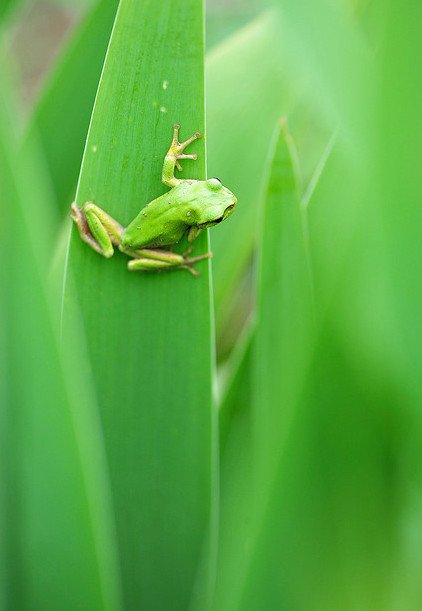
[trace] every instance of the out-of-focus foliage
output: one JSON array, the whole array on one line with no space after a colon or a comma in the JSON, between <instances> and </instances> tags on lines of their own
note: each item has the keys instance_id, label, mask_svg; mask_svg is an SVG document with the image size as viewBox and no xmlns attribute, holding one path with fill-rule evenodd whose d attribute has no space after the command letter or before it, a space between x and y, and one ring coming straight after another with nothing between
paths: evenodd
<instances>
[{"instance_id":1,"label":"out-of-focus foliage","mask_svg":"<svg viewBox=\"0 0 422 611\"><path fill-rule=\"evenodd\" d=\"M229 222L220 228L213 238L213 250L216 254L214 266L215 298L217 332L223 333L234 324L239 313L232 314L231 302L234 287L238 285L242 272L250 259L256 237L257 217L271 138L276 122L280 116L288 116L296 137L297 144L302 160L303 182L307 184L330 134L329 120L332 109L324 107L323 96L301 75L297 78L294 73L300 59L290 41L294 36L293 26L279 10L267 9L236 34L209 52L206 63L207 101L207 119L209 174L220 178L239 195L240 203L235 230ZM301 70L310 70L307 66L299 66Z\"/></svg>"},{"instance_id":2,"label":"out-of-focus foliage","mask_svg":"<svg viewBox=\"0 0 422 611\"><path fill-rule=\"evenodd\" d=\"M24 133L14 104L7 103L7 82L2 65L0 79L1 342L2 472L1 526L6 543L0 559L5 609L125 609L211 611L413 609L422 608L422 486L420 448L422 443L421 250L420 160L422 83L422 6L390 0L238 0L209 3L205 22L208 51L205 60L201 2L122 0L109 46L118 1L59 1L66 11L86 14L52 69ZM204 177L206 144L209 176L216 176L238 196L238 208L228 221L210 231L213 265L201 264L199 280L180 272L155 275L128 274L123 255L106 262L72 234L66 254L57 220L64 219L79 175L76 201L94 200L126 225L144 204L163 192L161 166L174 122L181 122L183 135L206 128L206 138L195 144L200 159L183 163L184 177ZM7 0L0 7L0 18L15 15L0 26L11 56L14 34L26 12L10 11L20 3ZM209 247L207 235L194 244L198 253Z\"/></svg>"},{"instance_id":3,"label":"out-of-focus foliage","mask_svg":"<svg viewBox=\"0 0 422 611\"><path fill-rule=\"evenodd\" d=\"M2 0L2 2L0 5L0 22L8 16L19 4L20 0Z\"/></svg>"},{"instance_id":4,"label":"out-of-focus foliage","mask_svg":"<svg viewBox=\"0 0 422 611\"><path fill-rule=\"evenodd\" d=\"M39 137L49 169L61 216L67 212L69 201L74 195L91 114L112 27L115 17L118 4L118 0L100 0L82 22L43 89L41 96L32 115L29 130L30 135L35 132Z\"/></svg>"},{"instance_id":5,"label":"out-of-focus foliage","mask_svg":"<svg viewBox=\"0 0 422 611\"><path fill-rule=\"evenodd\" d=\"M14 134L20 119L13 106L3 63L0 73L0 189L2 222L0 261L2 333L0 352L2 371L0 383L2 438L1 552L2 602L5 609L53 609L98 608L115 611L119 609L119 579L106 469L96 403L89 374L83 369L84 361L77 326L72 329L72 340L60 351L57 322L57 303L53 302L47 279L54 225L49 219L51 200L43 162L33 141L21 150ZM79 363L74 357L79 351Z\"/></svg>"}]
</instances>

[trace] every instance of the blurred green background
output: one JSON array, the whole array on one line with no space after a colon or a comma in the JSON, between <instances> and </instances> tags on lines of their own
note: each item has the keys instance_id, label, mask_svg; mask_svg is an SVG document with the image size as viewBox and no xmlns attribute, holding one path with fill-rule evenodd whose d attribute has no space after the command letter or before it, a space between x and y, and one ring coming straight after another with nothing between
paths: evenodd
<instances>
[{"instance_id":1,"label":"blurred green background","mask_svg":"<svg viewBox=\"0 0 422 611\"><path fill-rule=\"evenodd\" d=\"M422 607L422 209L421 200L422 4L385 0L209 0L205 8L200 0L0 0L0 404L1 408L0 609L7 611L117 610L198 611L415 611ZM182 272L152 275L127 273L123 254L107 262L82 244L67 218L70 201L92 199L126 225L145 203L162 193L161 167L175 121L181 122L183 138L200 129L206 136L195 145L199 160L183 164L185 178L217 177L238 196L238 206L231 218L195 243L195 253L213 250L212 264L200 263L198 280Z\"/></svg>"}]
</instances>

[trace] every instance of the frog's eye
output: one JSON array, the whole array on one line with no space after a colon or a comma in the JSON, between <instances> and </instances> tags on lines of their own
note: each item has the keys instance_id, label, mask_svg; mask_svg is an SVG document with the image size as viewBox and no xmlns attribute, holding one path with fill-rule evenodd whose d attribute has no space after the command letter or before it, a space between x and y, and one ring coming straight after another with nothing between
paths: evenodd
<instances>
[{"instance_id":1,"label":"frog's eye","mask_svg":"<svg viewBox=\"0 0 422 611\"><path fill-rule=\"evenodd\" d=\"M222 185L218 178L212 178L207 180L207 184L209 188L215 191L217 191L222 188Z\"/></svg>"}]
</instances>

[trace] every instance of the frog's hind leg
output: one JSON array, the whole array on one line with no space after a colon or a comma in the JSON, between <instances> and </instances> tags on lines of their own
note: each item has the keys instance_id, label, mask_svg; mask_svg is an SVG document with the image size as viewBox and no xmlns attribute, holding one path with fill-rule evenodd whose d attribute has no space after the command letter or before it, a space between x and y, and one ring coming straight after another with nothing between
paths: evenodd
<instances>
[{"instance_id":1,"label":"frog's hind leg","mask_svg":"<svg viewBox=\"0 0 422 611\"><path fill-rule=\"evenodd\" d=\"M143 249L135 251L137 257L128 262L128 269L131 271L145 271L149 272L158 271L166 271L180 269L185 269L190 272L193 276L199 276L199 272L196 271L193 264L204 259L210 258L212 254L208 253L194 257L185 256L189 253L181 254L174 253L166 250L152 249Z\"/></svg>"},{"instance_id":2,"label":"frog's hind leg","mask_svg":"<svg viewBox=\"0 0 422 611\"><path fill-rule=\"evenodd\" d=\"M86 218L82 211L82 208L75 203L71 203L71 209L70 216L75 223L78 229L81 239L86 243L93 249L100 254L103 255L103 251L92 235L89 228Z\"/></svg>"},{"instance_id":3,"label":"frog's hind leg","mask_svg":"<svg viewBox=\"0 0 422 611\"><path fill-rule=\"evenodd\" d=\"M114 254L113 244L117 246L120 242L120 238L124 228L100 208L91 202L87 202L80 208L75 202L71 206L71 216L78 228L81 238L95 250L106 258L110 258Z\"/></svg>"}]
</instances>

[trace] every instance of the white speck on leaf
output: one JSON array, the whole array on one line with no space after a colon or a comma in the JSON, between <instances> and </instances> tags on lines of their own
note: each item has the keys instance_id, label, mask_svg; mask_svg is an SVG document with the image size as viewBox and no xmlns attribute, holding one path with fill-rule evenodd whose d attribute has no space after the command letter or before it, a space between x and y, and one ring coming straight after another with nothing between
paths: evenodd
<instances>
[{"instance_id":1,"label":"white speck on leaf","mask_svg":"<svg viewBox=\"0 0 422 611\"><path fill-rule=\"evenodd\" d=\"M168 83L169 84L168 80L164 80L162 84L162 87L165 91L168 87Z\"/></svg>"},{"instance_id":2,"label":"white speck on leaf","mask_svg":"<svg viewBox=\"0 0 422 611\"><path fill-rule=\"evenodd\" d=\"M188 218L189 217L191 216L191 212L189 210L187 213Z\"/></svg>"},{"instance_id":3,"label":"white speck on leaf","mask_svg":"<svg viewBox=\"0 0 422 611\"><path fill-rule=\"evenodd\" d=\"M160 108L160 112L162 113L166 113L167 111L166 107L162 106Z\"/></svg>"},{"instance_id":4,"label":"white speck on leaf","mask_svg":"<svg viewBox=\"0 0 422 611\"><path fill-rule=\"evenodd\" d=\"M92 145L91 148L92 152L95 153L97 152L97 147L98 149L97 145Z\"/></svg>"}]
</instances>

